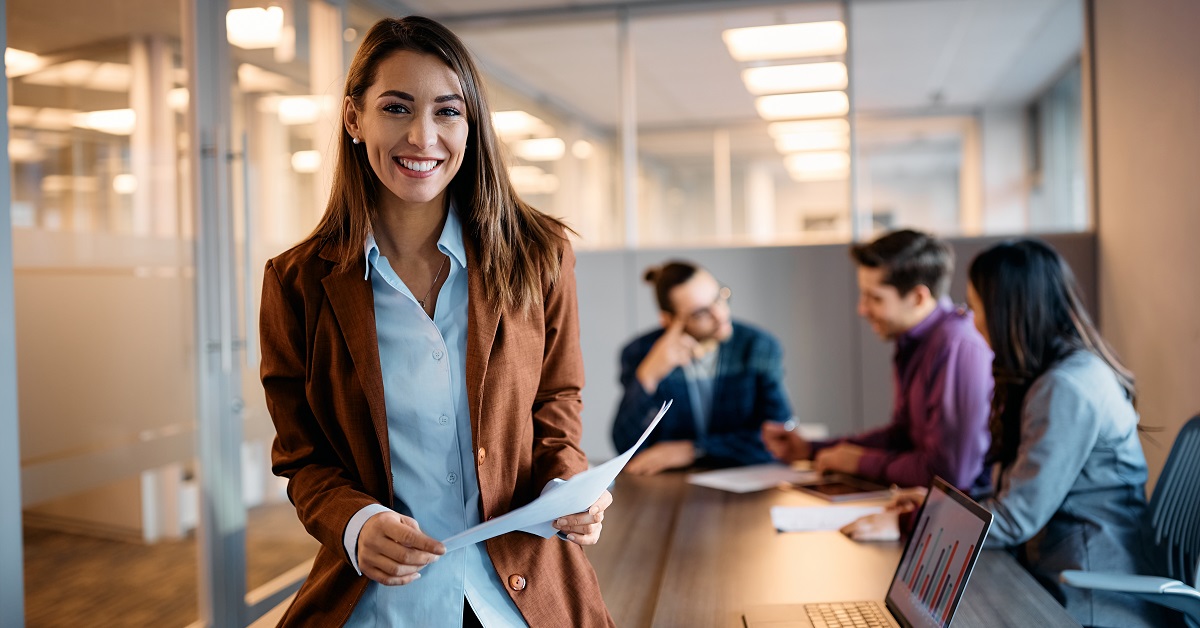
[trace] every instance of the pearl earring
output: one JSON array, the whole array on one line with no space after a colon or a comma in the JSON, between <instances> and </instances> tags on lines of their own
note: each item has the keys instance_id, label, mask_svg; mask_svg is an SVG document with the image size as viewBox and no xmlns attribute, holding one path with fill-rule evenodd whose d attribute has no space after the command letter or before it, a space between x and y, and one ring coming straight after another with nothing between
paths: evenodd
<instances>
[{"instance_id":1,"label":"pearl earring","mask_svg":"<svg viewBox=\"0 0 1200 628\"><path fill-rule=\"evenodd\" d=\"M353 138L352 139L352 143L356 145L360 144L360 140L356 137L355 137Z\"/></svg>"}]
</instances>

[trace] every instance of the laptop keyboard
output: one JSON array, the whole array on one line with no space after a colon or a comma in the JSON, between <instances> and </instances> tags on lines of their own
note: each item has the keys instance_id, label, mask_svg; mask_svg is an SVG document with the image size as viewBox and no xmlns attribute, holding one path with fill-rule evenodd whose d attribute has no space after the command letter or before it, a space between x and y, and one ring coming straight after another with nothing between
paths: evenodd
<instances>
[{"instance_id":1,"label":"laptop keyboard","mask_svg":"<svg viewBox=\"0 0 1200 628\"><path fill-rule=\"evenodd\" d=\"M843 628L847 627L860 628L886 627L892 625L883 613L879 605L873 602L852 602L848 603L828 603L810 604L804 605L809 618L815 628Z\"/></svg>"}]
</instances>

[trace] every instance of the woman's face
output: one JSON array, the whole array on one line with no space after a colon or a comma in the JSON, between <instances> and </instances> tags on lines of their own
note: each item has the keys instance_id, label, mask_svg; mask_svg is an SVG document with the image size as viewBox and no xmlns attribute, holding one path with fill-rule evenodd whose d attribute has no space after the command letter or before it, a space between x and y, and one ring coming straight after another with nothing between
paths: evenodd
<instances>
[{"instance_id":1,"label":"woman's face","mask_svg":"<svg viewBox=\"0 0 1200 628\"><path fill-rule=\"evenodd\" d=\"M986 322L986 315L979 296L974 289L972 285L968 281L967 290L967 304L973 313L974 324L977 330L987 343L991 346L990 338L987 329Z\"/></svg>"},{"instance_id":2,"label":"woman's face","mask_svg":"<svg viewBox=\"0 0 1200 628\"><path fill-rule=\"evenodd\" d=\"M386 190L379 202L385 206L397 201L402 205L434 203L444 206L444 192L461 167L469 133L466 104L459 79L451 68L435 56L411 51L399 51L384 59L377 68L374 83L364 92L362 111L357 110L348 96L344 104L344 120L347 131L361 142L374 172Z\"/></svg>"}]
</instances>

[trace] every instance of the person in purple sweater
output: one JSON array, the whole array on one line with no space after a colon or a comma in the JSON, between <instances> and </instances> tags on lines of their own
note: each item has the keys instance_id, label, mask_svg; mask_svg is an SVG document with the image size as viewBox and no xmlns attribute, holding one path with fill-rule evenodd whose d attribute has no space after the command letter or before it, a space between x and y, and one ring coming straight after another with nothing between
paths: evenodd
<instances>
[{"instance_id":1,"label":"person in purple sweater","mask_svg":"<svg viewBox=\"0 0 1200 628\"><path fill-rule=\"evenodd\" d=\"M883 340L895 342L893 361L894 399L892 421L885 427L844 438L826 441L807 441L779 421L763 423L762 440L773 456L786 462L811 459L818 470L848 473L885 483L903 486L927 486L935 474L967 492L983 492L991 483L984 471L984 457L990 445L988 422L993 383L991 371L993 353L975 328L971 312L955 307L947 295L953 268L953 253L945 243L923 232L904 230L889 233L866 245L852 245L850 252L857 265L859 296L857 312Z\"/></svg>"}]
</instances>

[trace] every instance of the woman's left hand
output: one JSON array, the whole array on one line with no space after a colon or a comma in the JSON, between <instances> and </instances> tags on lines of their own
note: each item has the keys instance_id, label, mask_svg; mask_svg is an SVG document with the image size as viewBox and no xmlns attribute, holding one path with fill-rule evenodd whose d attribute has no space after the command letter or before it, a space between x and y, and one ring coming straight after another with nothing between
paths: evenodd
<instances>
[{"instance_id":1,"label":"woman's left hand","mask_svg":"<svg viewBox=\"0 0 1200 628\"><path fill-rule=\"evenodd\" d=\"M612 496L606 489L602 494L586 511L562 517L554 521L554 527L567 535L566 540L582 546L597 544L601 533L604 512L612 502Z\"/></svg>"}]
</instances>

